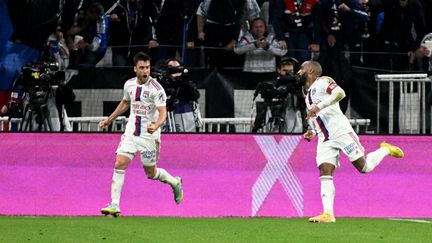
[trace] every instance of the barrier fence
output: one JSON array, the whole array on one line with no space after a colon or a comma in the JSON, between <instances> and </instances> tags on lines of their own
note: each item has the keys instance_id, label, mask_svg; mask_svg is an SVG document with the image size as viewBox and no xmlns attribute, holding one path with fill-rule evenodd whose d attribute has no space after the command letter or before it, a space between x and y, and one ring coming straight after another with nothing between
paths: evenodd
<instances>
[{"instance_id":1,"label":"barrier fence","mask_svg":"<svg viewBox=\"0 0 432 243\"><path fill-rule=\"evenodd\" d=\"M388 130L390 134L394 134L394 119L397 119L399 126L399 133L404 134L426 134L426 103L426 84L432 82L430 77L425 73L423 74L379 74L374 76L377 83L377 120L377 133L380 133L380 124L381 112L380 105L382 93L382 83L388 83L388 117ZM395 112L395 104L399 99L398 110ZM400 94L396 94L398 90ZM398 117L394 115L398 113Z\"/></svg>"},{"instance_id":2,"label":"barrier fence","mask_svg":"<svg viewBox=\"0 0 432 243\"><path fill-rule=\"evenodd\" d=\"M255 119L251 118L202 118L202 126L198 128L198 132L219 133L247 133L251 131L251 125ZM67 121L72 130L70 132L102 132L103 130L98 125L98 123L107 117L69 117ZM349 119L350 122L354 129L358 133L373 133L369 131L370 119ZM124 132L128 118L120 115L106 131L115 132ZM19 130L21 119L19 118L14 118L9 121L8 117L0 118L0 127L5 127L11 128L15 125L17 130Z\"/></svg>"},{"instance_id":3,"label":"barrier fence","mask_svg":"<svg viewBox=\"0 0 432 243\"><path fill-rule=\"evenodd\" d=\"M308 142L299 135L199 134L163 134L160 158L158 166L183 179L185 195L182 205L175 205L170 187L157 181L147 179L138 157L128 166L121 202L122 214L126 216L220 217L305 217L315 215L322 210L319 175L315 160L316 140ZM110 190L116 149L121 138L121 134L19 133L3 133L0 142L1 165L0 202L0 215L99 215L99 209L110 201ZM375 150L383 139L404 149L405 155L403 159L388 157L370 174L360 174L345 157L341 155L341 166L335 174L334 181L336 186L335 213L337 217L386 217L431 218L432 185L430 160L432 136L390 136L364 135L359 138L368 153Z\"/></svg>"}]
</instances>

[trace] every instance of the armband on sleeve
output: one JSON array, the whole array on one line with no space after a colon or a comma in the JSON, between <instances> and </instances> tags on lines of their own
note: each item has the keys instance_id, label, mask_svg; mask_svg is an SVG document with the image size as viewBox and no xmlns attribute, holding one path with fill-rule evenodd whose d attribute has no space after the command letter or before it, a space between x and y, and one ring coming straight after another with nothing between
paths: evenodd
<instances>
[{"instance_id":1,"label":"armband on sleeve","mask_svg":"<svg viewBox=\"0 0 432 243\"><path fill-rule=\"evenodd\" d=\"M317 105L321 110L331 105L335 104L341 100L345 97L345 93L343 89L338 86L332 90L330 96L329 96L318 104Z\"/></svg>"}]
</instances>

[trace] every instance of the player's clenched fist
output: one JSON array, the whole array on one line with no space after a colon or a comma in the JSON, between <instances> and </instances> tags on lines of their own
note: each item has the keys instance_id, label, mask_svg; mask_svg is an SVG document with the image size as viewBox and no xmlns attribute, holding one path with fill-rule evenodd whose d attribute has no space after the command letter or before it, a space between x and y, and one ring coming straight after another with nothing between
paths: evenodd
<instances>
[{"instance_id":1,"label":"player's clenched fist","mask_svg":"<svg viewBox=\"0 0 432 243\"><path fill-rule=\"evenodd\" d=\"M103 129L106 129L110 124L109 120L107 119L104 120L99 122L99 127Z\"/></svg>"},{"instance_id":2,"label":"player's clenched fist","mask_svg":"<svg viewBox=\"0 0 432 243\"><path fill-rule=\"evenodd\" d=\"M303 136L307 141L311 141L311 139L315 136L315 132L311 130L307 130L303 135Z\"/></svg>"},{"instance_id":3,"label":"player's clenched fist","mask_svg":"<svg viewBox=\"0 0 432 243\"><path fill-rule=\"evenodd\" d=\"M150 133L156 132L155 131L159 128L153 123L149 123L147 127L147 131Z\"/></svg>"}]
</instances>

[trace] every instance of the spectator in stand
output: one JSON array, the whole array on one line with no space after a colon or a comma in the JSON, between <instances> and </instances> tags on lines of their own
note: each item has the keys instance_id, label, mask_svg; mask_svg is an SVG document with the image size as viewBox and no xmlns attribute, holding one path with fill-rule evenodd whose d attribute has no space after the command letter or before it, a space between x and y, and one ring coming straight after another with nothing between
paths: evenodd
<instances>
[{"instance_id":1,"label":"spectator in stand","mask_svg":"<svg viewBox=\"0 0 432 243\"><path fill-rule=\"evenodd\" d=\"M118 5L113 11L110 16L110 34L109 43L112 48L112 62L114 66L118 66L133 65L133 56L139 52L149 53L151 49L158 47L159 43L153 38L153 24L157 16L157 11L156 6L153 1L143 0L121 0Z\"/></svg>"},{"instance_id":2,"label":"spectator in stand","mask_svg":"<svg viewBox=\"0 0 432 243\"><path fill-rule=\"evenodd\" d=\"M214 67L228 67L239 66L239 58L233 51L233 50L238 39L245 10L246 0L203 0L197 10L197 25L198 39L203 42L204 46L206 47L205 52L206 66L213 68Z\"/></svg>"},{"instance_id":3,"label":"spectator in stand","mask_svg":"<svg viewBox=\"0 0 432 243\"><path fill-rule=\"evenodd\" d=\"M422 5L419 0L399 0L395 1L387 0L383 0L381 5L377 5L376 7L379 11L384 13L384 18L381 30L378 36L379 40L379 46L381 50L393 54L389 57L388 55L380 55L377 65L381 65L380 68L384 68L396 71L403 71L409 69L409 58L415 56L415 53L420 46L421 39L426 35L426 31L425 18ZM413 33L413 26L415 31Z\"/></svg>"},{"instance_id":4,"label":"spectator in stand","mask_svg":"<svg viewBox=\"0 0 432 243\"><path fill-rule=\"evenodd\" d=\"M74 59L71 64L74 65L95 66L104 56L107 49L109 21L107 15L104 14L104 7L100 3L96 2L89 6L84 22L80 25L76 24L69 29L67 33L70 36L76 36L74 37L80 36L81 38L74 42L73 50L75 51Z\"/></svg>"},{"instance_id":5,"label":"spectator in stand","mask_svg":"<svg viewBox=\"0 0 432 243\"><path fill-rule=\"evenodd\" d=\"M347 98L341 101L341 109L344 113L348 107L351 73L351 65L360 65L361 36L364 32L364 22L368 20L368 16L360 2L357 0L347 0L343 1L335 0L322 0L315 4L314 13L317 23L321 23L321 28L314 30L321 34L320 54L318 60L323 67L324 75L333 77L340 82L339 84L345 91ZM350 62L345 56L345 47L348 46L350 53Z\"/></svg>"},{"instance_id":6,"label":"spectator in stand","mask_svg":"<svg viewBox=\"0 0 432 243\"><path fill-rule=\"evenodd\" d=\"M69 50L66 44L66 42L60 25L58 25L56 30L55 33L51 34L48 39L47 46L48 47L44 54L46 56L52 60L54 60L58 63L59 67L58 66L59 70L64 70L68 67L69 63Z\"/></svg>"},{"instance_id":7,"label":"spectator in stand","mask_svg":"<svg viewBox=\"0 0 432 243\"><path fill-rule=\"evenodd\" d=\"M276 38L281 41L281 47L288 50L287 56L294 57L301 63L311 59L311 51L315 52L319 52L319 36L314 36L313 27L318 27L318 25L312 23L312 11L314 6L319 0L307 0L303 1L293 0L276 0L275 3L273 13L273 26L276 34Z\"/></svg>"},{"instance_id":8,"label":"spectator in stand","mask_svg":"<svg viewBox=\"0 0 432 243\"><path fill-rule=\"evenodd\" d=\"M156 36L159 46L155 51L155 61L164 60L176 56L178 52L180 57L187 66L198 66L199 64L197 54L198 52L194 49L197 37L196 32L196 14L195 14L199 4L199 0L165 0L163 3L158 20L155 26L155 30Z\"/></svg>"},{"instance_id":9,"label":"spectator in stand","mask_svg":"<svg viewBox=\"0 0 432 243\"><path fill-rule=\"evenodd\" d=\"M414 55L410 56L410 70L415 71L422 71L426 72L428 71L432 71L432 33L430 33L425 36L422 39L420 47L415 51Z\"/></svg>"},{"instance_id":10,"label":"spectator in stand","mask_svg":"<svg viewBox=\"0 0 432 243\"><path fill-rule=\"evenodd\" d=\"M280 57L286 54L287 50L281 48L278 42L274 37L274 35L267 32L267 27L264 19L260 18L255 18L251 23L250 31L245 34L240 40L234 49L235 53L240 55L245 54L245 59L243 69L243 71L247 72L251 72L264 73L264 72L273 73L276 69L276 56Z\"/></svg>"}]
</instances>

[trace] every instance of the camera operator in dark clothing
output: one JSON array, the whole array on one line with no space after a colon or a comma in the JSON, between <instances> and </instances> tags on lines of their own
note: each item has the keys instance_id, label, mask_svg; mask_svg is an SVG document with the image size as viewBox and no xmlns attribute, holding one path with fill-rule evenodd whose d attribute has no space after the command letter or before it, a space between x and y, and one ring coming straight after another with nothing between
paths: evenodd
<instances>
[{"instance_id":1,"label":"camera operator in dark clothing","mask_svg":"<svg viewBox=\"0 0 432 243\"><path fill-rule=\"evenodd\" d=\"M200 96L200 94L196 87L195 83L187 78L187 69L184 68L179 60L175 58L172 58L165 61L165 62L158 72L151 74L156 77L164 88L168 98L167 102L168 118L163 130L167 132L196 132L200 122L199 110L197 101Z\"/></svg>"},{"instance_id":2,"label":"camera operator in dark clothing","mask_svg":"<svg viewBox=\"0 0 432 243\"><path fill-rule=\"evenodd\" d=\"M254 94L254 100L260 94L264 101L261 107L257 103L257 114L251 131L255 133L261 130L264 132L289 133L299 133L303 132L305 125L302 112L305 110L302 93L302 87L303 85L295 73L299 65L297 59L290 57L282 57L277 68L278 77L272 81L265 81L258 84ZM267 118L268 111L271 115Z\"/></svg>"}]
</instances>

